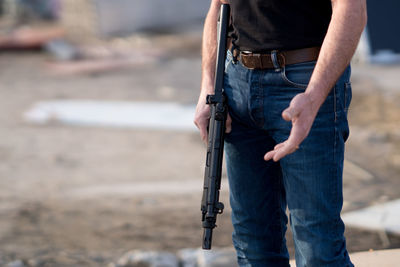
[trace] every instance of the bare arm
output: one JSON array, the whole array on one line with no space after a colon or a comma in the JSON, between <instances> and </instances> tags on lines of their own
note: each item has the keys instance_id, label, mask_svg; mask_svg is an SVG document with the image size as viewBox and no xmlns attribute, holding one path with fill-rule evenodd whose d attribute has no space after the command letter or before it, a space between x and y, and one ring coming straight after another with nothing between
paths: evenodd
<instances>
[{"instance_id":1,"label":"bare arm","mask_svg":"<svg viewBox=\"0 0 400 267\"><path fill-rule=\"evenodd\" d=\"M366 0L332 0L332 4L333 10L332 19L322 46L319 58L308 87L306 91L310 96L314 106L317 110L322 104L337 80L349 64L352 57L355 51L361 35L366 23Z\"/></svg>"},{"instance_id":2,"label":"bare arm","mask_svg":"<svg viewBox=\"0 0 400 267\"><path fill-rule=\"evenodd\" d=\"M308 86L305 92L294 97L289 106L282 114L283 118L288 121L292 121L292 130L288 139L284 142L276 146L274 150L267 153L264 158L268 160L272 159L276 161L289 154L295 151L308 134L319 109L325 100L331 89L350 62L358 43L362 32L365 26L367 17L366 12L366 0L332 0L332 16L330 24L321 49L320 55Z\"/></svg>"},{"instance_id":3,"label":"bare arm","mask_svg":"<svg viewBox=\"0 0 400 267\"><path fill-rule=\"evenodd\" d=\"M212 0L211 5L209 11L205 20L204 27L202 45L202 71L201 90L201 94L208 94L213 93L214 89L215 68L216 64L217 44L217 22L219 14L221 4L220 0Z\"/></svg>"},{"instance_id":4,"label":"bare arm","mask_svg":"<svg viewBox=\"0 0 400 267\"><path fill-rule=\"evenodd\" d=\"M213 94L214 92L215 69L216 65L217 43L217 22L221 5L221 3L227 3L223 0L212 0L211 5L205 20L204 26L202 46L202 69L201 90L196 109L196 112L194 120L195 125L199 128L201 139L206 143L208 138L207 128L209 121L210 113L210 109L209 105L206 105L206 98L208 94ZM229 117L226 124L227 132L230 132L230 117Z\"/></svg>"}]
</instances>

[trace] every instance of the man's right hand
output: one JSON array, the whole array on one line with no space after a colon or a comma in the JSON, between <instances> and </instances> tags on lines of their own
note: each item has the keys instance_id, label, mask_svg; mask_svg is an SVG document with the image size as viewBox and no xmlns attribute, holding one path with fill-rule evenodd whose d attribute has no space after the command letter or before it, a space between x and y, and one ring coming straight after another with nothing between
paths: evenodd
<instances>
[{"instance_id":1,"label":"man's right hand","mask_svg":"<svg viewBox=\"0 0 400 267\"><path fill-rule=\"evenodd\" d=\"M194 120L194 124L196 125L200 132L200 136L202 141L207 145L208 139L208 128L210 117L210 105L206 104L206 100L207 94L202 93L199 98L198 103L196 107L196 110ZM231 131L231 126L232 120L228 112L226 123L226 133L232 132Z\"/></svg>"}]
</instances>

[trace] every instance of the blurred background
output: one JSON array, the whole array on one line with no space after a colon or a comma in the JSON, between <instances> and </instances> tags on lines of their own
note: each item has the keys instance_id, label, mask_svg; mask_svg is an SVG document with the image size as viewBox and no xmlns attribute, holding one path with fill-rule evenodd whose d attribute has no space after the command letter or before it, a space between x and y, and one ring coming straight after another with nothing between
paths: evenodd
<instances>
[{"instance_id":1,"label":"blurred background","mask_svg":"<svg viewBox=\"0 0 400 267\"><path fill-rule=\"evenodd\" d=\"M176 255L190 262L186 266L213 266L196 262L201 244L200 202L204 171L205 149L192 122L199 91L201 65L200 50L203 21L210 1L173 0L0 0L0 266L137 266L132 263L134 257L172 257ZM347 225L346 236L350 252L400 247L400 103L400 38L398 33L400 2L394 0L368 1L369 21L352 64L353 101L349 113L351 132L347 147L344 176L345 198L343 216ZM223 254L232 258L230 213L226 176L224 172L221 198L227 207L223 215L219 216L213 244L229 252ZM289 232L287 236L290 253L293 258L293 243ZM150 254L151 251L162 251L170 254Z\"/></svg>"}]
</instances>

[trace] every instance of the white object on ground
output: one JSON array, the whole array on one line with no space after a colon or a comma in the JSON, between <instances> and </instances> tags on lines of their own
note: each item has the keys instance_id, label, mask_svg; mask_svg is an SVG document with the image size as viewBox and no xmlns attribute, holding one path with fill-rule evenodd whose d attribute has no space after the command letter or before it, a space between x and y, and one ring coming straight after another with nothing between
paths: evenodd
<instances>
[{"instance_id":1,"label":"white object on ground","mask_svg":"<svg viewBox=\"0 0 400 267\"><path fill-rule=\"evenodd\" d=\"M36 104L27 112L24 115L28 121L40 124L55 122L72 125L87 126L98 126L128 128L138 128L161 129L172 130L197 131L193 121L195 109L195 105L185 105L176 103L154 102L95 101L93 100L68 100L66 101L52 101L40 102Z\"/></svg>"},{"instance_id":2,"label":"white object on ground","mask_svg":"<svg viewBox=\"0 0 400 267\"><path fill-rule=\"evenodd\" d=\"M346 213L341 216L346 225L371 230L384 231L393 233L400 234L400 199L397 200L378 205L355 211Z\"/></svg>"},{"instance_id":3,"label":"white object on ground","mask_svg":"<svg viewBox=\"0 0 400 267\"><path fill-rule=\"evenodd\" d=\"M350 257L353 264L358 267L398 267L400 260L400 249L391 249L389 250L383 250L373 251L359 252L350 254ZM294 259L290 261L290 266L295 266L295 261Z\"/></svg>"}]
</instances>

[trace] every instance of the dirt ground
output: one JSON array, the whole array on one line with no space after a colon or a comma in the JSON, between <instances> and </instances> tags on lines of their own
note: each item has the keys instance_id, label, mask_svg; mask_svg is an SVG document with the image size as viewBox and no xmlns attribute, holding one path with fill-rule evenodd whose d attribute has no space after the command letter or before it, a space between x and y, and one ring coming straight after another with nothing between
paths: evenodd
<instances>
[{"instance_id":1,"label":"dirt ground","mask_svg":"<svg viewBox=\"0 0 400 267\"><path fill-rule=\"evenodd\" d=\"M61 99L84 99L138 101L170 101L195 104L197 97L200 78L200 63L199 48L191 43L185 51L180 47L170 46L172 56L157 63L94 75L59 76L51 74L44 64L49 56L38 52L0 53L0 266L17 258L47 266L104 266L118 259L124 252L134 249L156 249L174 251L189 247L199 247L201 243L200 202L205 148L196 133L169 131L118 129L95 127L72 127L55 123L39 126L24 121L22 114L38 101ZM346 159L372 173L373 179L365 180L345 175L345 199L344 212L400 198L400 131L398 125L400 117L398 66L381 66L353 65L353 100L350 112L351 136L348 142ZM400 236L349 228L346 232L349 251L400 247ZM219 227L215 230L214 246L231 246L231 225L227 206L225 213L217 219ZM222 191L222 200L228 207L227 187ZM293 256L293 243L288 232L288 245ZM176 188L167 187L169 183L176 184ZM192 190L193 186L198 185L198 191ZM184 51L177 57L175 51Z\"/></svg>"}]
</instances>

